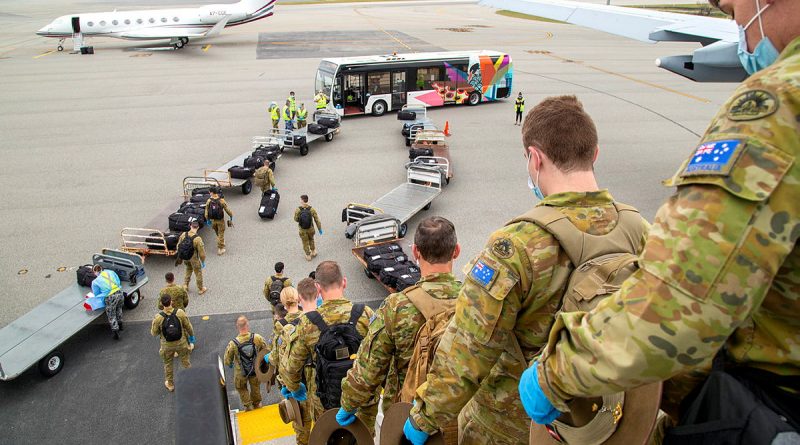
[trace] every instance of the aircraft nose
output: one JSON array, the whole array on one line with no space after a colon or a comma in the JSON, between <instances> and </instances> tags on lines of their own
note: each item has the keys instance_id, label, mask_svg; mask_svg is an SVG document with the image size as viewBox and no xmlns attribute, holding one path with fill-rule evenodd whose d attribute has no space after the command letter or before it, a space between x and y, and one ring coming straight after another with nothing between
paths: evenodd
<instances>
[{"instance_id":1,"label":"aircraft nose","mask_svg":"<svg viewBox=\"0 0 800 445\"><path fill-rule=\"evenodd\" d=\"M50 31L51 27L49 25L44 27L43 27L36 32L36 34L41 36L46 34Z\"/></svg>"}]
</instances>

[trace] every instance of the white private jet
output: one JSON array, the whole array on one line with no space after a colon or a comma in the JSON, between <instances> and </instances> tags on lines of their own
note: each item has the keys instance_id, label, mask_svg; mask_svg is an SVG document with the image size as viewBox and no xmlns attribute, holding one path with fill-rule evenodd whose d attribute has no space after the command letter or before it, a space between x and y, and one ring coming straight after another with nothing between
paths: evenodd
<instances>
[{"instance_id":1,"label":"white private jet","mask_svg":"<svg viewBox=\"0 0 800 445\"><path fill-rule=\"evenodd\" d=\"M739 82L748 77L737 56L738 40L738 30L734 21L726 19L665 12L634 8L591 4L565 0L480 0L479 4L565 22L650 43L664 41L701 43L702 47L693 51L691 55L666 56L655 60L657 66L698 82Z\"/></svg>"},{"instance_id":2,"label":"white private jet","mask_svg":"<svg viewBox=\"0 0 800 445\"><path fill-rule=\"evenodd\" d=\"M102 37L109 37L133 40L162 40L169 39L172 46L177 49L186 45L190 39L194 40L216 36L223 28L248 23L271 16L277 0L242 0L236 3L210 5L194 8L104 12L100 13L72 14L59 17L38 31L37 35L59 39L58 50L62 51L65 38Z\"/></svg>"}]
</instances>

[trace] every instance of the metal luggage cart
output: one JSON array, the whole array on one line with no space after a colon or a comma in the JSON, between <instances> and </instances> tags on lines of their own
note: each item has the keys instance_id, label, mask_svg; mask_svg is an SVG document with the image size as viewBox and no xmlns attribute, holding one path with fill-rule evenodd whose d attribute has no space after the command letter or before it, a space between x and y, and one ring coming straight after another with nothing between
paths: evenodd
<instances>
[{"instance_id":1,"label":"metal luggage cart","mask_svg":"<svg viewBox=\"0 0 800 445\"><path fill-rule=\"evenodd\" d=\"M408 162L404 165L407 169L414 165L437 169L441 175L441 184L449 184L452 174L451 166L449 160L443 157L435 156L419 156L413 161Z\"/></svg>"},{"instance_id":2,"label":"metal luggage cart","mask_svg":"<svg viewBox=\"0 0 800 445\"><path fill-rule=\"evenodd\" d=\"M423 164L410 163L407 168L407 181L397 187L366 207L380 210L383 214L392 216L399 221L398 238L404 237L407 232L407 221L422 210L429 210L433 200L442 192L442 184L447 176L442 174L441 167ZM353 224L367 217L363 211L360 219L357 212L345 209L345 214L348 224Z\"/></svg>"},{"instance_id":3,"label":"metal luggage cart","mask_svg":"<svg viewBox=\"0 0 800 445\"><path fill-rule=\"evenodd\" d=\"M415 132L415 136L411 148L418 149L427 148L432 150L433 153L432 158L443 158L447 160L447 168L446 183L449 183L454 174L452 162L448 143L447 143L445 134L441 130L423 129ZM431 163L429 157L423 157L425 162Z\"/></svg>"},{"instance_id":4,"label":"metal luggage cart","mask_svg":"<svg viewBox=\"0 0 800 445\"><path fill-rule=\"evenodd\" d=\"M315 134L308 132L308 125L302 128L291 130L272 130L270 134L266 136L259 136L253 138L254 147L256 143L271 144L278 144L282 151L287 148L299 150L301 156L307 156L309 149L309 144L316 141L323 139L327 142L331 142L336 134L339 134L341 127L331 128L326 128L326 133L322 134ZM322 111L314 112L314 118L312 121L316 123L319 118L331 118L341 122L341 117L335 112ZM295 140L295 137L301 137L305 138L304 142L300 143Z\"/></svg>"},{"instance_id":5,"label":"metal luggage cart","mask_svg":"<svg viewBox=\"0 0 800 445\"><path fill-rule=\"evenodd\" d=\"M189 201L192 195L192 191L199 188L221 187L221 182L212 177L200 176L186 176L182 182L183 195L185 201Z\"/></svg>"},{"instance_id":6,"label":"metal luggage cart","mask_svg":"<svg viewBox=\"0 0 800 445\"><path fill-rule=\"evenodd\" d=\"M172 256L177 253L177 247L170 249L169 244L166 239L166 233L160 230L147 228L123 228L121 232L121 237L122 243L120 249L125 252L137 254L144 258L149 255L157 255Z\"/></svg>"},{"instance_id":7,"label":"metal luggage cart","mask_svg":"<svg viewBox=\"0 0 800 445\"><path fill-rule=\"evenodd\" d=\"M368 265L363 255L364 251L367 247L377 246L400 242L400 222L395 218L391 216L378 214L379 215L371 215L358 222L357 229L353 235L353 239L355 246L351 250L352 254L362 266L367 277L377 281L390 293L395 292L395 289L383 283L376 274L369 270Z\"/></svg>"},{"instance_id":8,"label":"metal luggage cart","mask_svg":"<svg viewBox=\"0 0 800 445\"><path fill-rule=\"evenodd\" d=\"M12 380L38 363L38 370L46 377L51 377L60 372L64 365L64 354L57 348L86 326L105 313L103 309L90 312L84 309L85 295L92 289L80 286L76 282L0 330L0 380ZM136 308L141 300L141 288L150 281L145 273L137 279L135 284L121 281L122 290L125 296L125 308L130 309ZM128 263L134 266L143 266L143 259L138 255L109 249L105 249L99 254L94 255L101 259Z\"/></svg>"}]
</instances>

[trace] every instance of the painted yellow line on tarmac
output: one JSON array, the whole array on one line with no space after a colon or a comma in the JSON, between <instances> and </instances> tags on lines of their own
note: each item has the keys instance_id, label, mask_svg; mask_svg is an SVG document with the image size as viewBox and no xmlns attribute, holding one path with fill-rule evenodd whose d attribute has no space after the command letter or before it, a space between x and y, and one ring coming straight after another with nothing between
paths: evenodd
<instances>
[{"instance_id":1,"label":"painted yellow line on tarmac","mask_svg":"<svg viewBox=\"0 0 800 445\"><path fill-rule=\"evenodd\" d=\"M243 445L250 445L290 436L295 434L291 424L284 424L280 417L277 404L273 404L251 411L237 413L237 420L240 435Z\"/></svg>"},{"instance_id":2,"label":"painted yellow line on tarmac","mask_svg":"<svg viewBox=\"0 0 800 445\"><path fill-rule=\"evenodd\" d=\"M203 46L202 50L205 52L209 51L207 50L212 46L209 44L207 44Z\"/></svg>"},{"instance_id":3,"label":"painted yellow line on tarmac","mask_svg":"<svg viewBox=\"0 0 800 445\"><path fill-rule=\"evenodd\" d=\"M53 53L57 51L54 50L51 50L33 57L33 59L37 59L48 55Z\"/></svg>"},{"instance_id":4,"label":"painted yellow line on tarmac","mask_svg":"<svg viewBox=\"0 0 800 445\"><path fill-rule=\"evenodd\" d=\"M704 103L711 103L710 99L705 98L686 93L661 85L647 81L635 78L631 76L612 71L585 63L579 60L569 59L559 56L548 51L533 51L529 50L528 53L544 55L561 61L579 64L588 68L607 74L615 76L641 84L685 97L694 100Z\"/></svg>"},{"instance_id":5,"label":"painted yellow line on tarmac","mask_svg":"<svg viewBox=\"0 0 800 445\"><path fill-rule=\"evenodd\" d=\"M408 45L404 42L390 33L386 30L375 23L369 15L363 13L357 8L353 8L353 11L365 18L374 26L379 30L384 33L388 36L393 40L406 48L410 51L414 52L413 48Z\"/></svg>"}]
</instances>

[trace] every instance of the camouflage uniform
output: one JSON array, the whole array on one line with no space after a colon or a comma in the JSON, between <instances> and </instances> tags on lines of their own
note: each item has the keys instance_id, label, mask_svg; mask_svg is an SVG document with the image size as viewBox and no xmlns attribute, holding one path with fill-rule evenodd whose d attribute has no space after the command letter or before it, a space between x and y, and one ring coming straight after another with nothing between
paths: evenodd
<instances>
[{"instance_id":1,"label":"camouflage uniform","mask_svg":"<svg viewBox=\"0 0 800 445\"><path fill-rule=\"evenodd\" d=\"M194 246L194 254L190 260L186 261L178 259L178 264L185 262L185 268L184 287L188 289L192 273L196 274L196 282L198 290L203 290L203 280L202 263L204 263L206 258L203 241L201 237L195 233L190 232L182 233L179 239L178 246L184 239L188 235L196 235L193 242Z\"/></svg>"},{"instance_id":2,"label":"camouflage uniform","mask_svg":"<svg viewBox=\"0 0 800 445\"><path fill-rule=\"evenodd\" d=\"M181 323L182 331L182 336L180 340L174 341L167 341L163 338L161 329L164 319L160 311L155 317L151 325L151 335L161 337L160 348L159 354L164 363L165 379L172 387L174 384L173 360L176 354L180 358L182 367L185 369L190 367L190 352L187 339L194 335L192 324L183 310L173 308L169 308L163 311L166 315L170 315L177 310L177 317Z\"/></svg>"},{"instance_id":3,"label":"camouflage uniform","mask_svg":"<svg viewBox=\"0 0 800 445\"><path fill-rule=\"evenodd\" d=\"M414 350L414 339L421 326L425 323L425 318L404 293L413 287L387 297L376 313L376 318L370 323L369 330L358 351L358 357L342 384L342 407L349 411L369 403L378 388L384 386L383 399L385 408L398 400L400 390L404 382L410 358ZM451 273L436 273L424 277L416 284L435 299L456 299L461 284Z\"/></svg>"},{"instance_id":4,"label":"camouflage uniform","mask_svg":"<svg viewBox=\"0 0 800 445\"><path fill-rule=\"evenodd\" d=\"M288 342L288 338L295 328L291 323L296 320L300 319L303 313L299 311L292 313L288 313L285 318L286 324L285 328L279 321L275 323L272 346L272 351L269 358L270 364L280 370L281 359L285 358ZM307 445L309 441L312 419L314 419L313 406L311 395L309 391L309 398L303 402L299 402L303 424L303 428L298 428L293 422L293 427L295 431L298 445ZM283 386L282 379L278 376L279 384Z\"/></svg>"},{"instance_id":5,"label":"camouflage uniform","mask_svg":"<svg viewBox=\"0 0 800 445\"><path fill-rule=\"evenodd\" d=\"M303 246L303 250L307 256L312 256L316 255L315 239L314 241L315 232L314 223L316 226L317 230L322 230L320 221L316 210L308 204L303 204L294 212L294 220L299 223L300 212L302 208L309 207L311 212L313 221L311 227L307 229L299 228L299 233Z\"/></svg>"},{"instance_id":6,"label":"camouflage uniform","mask_svg":"<svg viewBox=\"0 0 800 445\"><path fill-rule=\"evenodd\" d=\"M260 404L262 399L261 393L260 384L255 374L250 377L245 377L242 371L238 349L235 343L232 340L228 345L225 352L223 361L226 366L234 365L234 385L236 390L239 395L242 405L246 410L250 410ZM253 342L256 350L256 356L254 356L254 367L259 365L255 362L258 352L268 348L267 343L261 335L254 334ZM251 332L236 336L237 341L242 344L250 340Z\"/></svg>"},{"instance_id":7,"label":"camouflage uniform","mask_svg":"<svg viewBox=\"0 0 800 445\"><path fill-rule=\"evenodd\" d=\"M224 213L222 219L217 220L209 218L209 204L213 198L209 198L206 203L205 212L205 218L211 221L211 225L217 237L217 247L221 250L225 248L225 242L224 237L226 225L225 222ZM225 213L231 218L233 217L233 213L229 208L224 198L219 198L220 205Z\"/></svg>"},{"instance_id":8,"label":"camouflage uniform","mask_svg":"<svg viewBox=\"0 0 800 445\"><path fill-rule=\"evenodd\" d=\"M262 194L270 190L276 186L276 183L273 171L269 168L270 167L266 165L257 169L254 173L255 183L262 190Z\"/></svg>"},{"instance_id":9,"label":"camouflage uniform","mask_svg":"<svg viewBox=\"0 0 800 445\"><path fill-rule=\"evenodd\" d=\"M301 375L310 357L312 366L315 360L314 348L319 340L321 332L305 315L294 331L290 333L286 360L282 360L280 374L286 387L291 391L296 391L301 381ZM330 326L337 324L347 323L350 318L353 303L345 299L337 299L323 302L317 309L324 322ZM358 411L357 415L373 433L376 418L379 393L375 393L370 403L365 405ZM370 322L374 315L374 311L366 306L356 326L357 332L364 337L367 333ZM323 411L319 399L316 398L314 410L321 415ZM307 379L307 389L310 398L312 393L310 382L313 380Z\"/></svg>"},{"instance_id":10,"label":"camouflage uniform","mask_svg":"<svg viewBox=\"0 0 800 445\"><path fill-rule=\"evenodd\" d=\"M458 417L460 443L469 444L483 443L490 436L493 444L527 444L530 419L523 409L517 388L520 376L526 365L546 342L556 312L560 306L564 287L551 287L551 281L569 273L572 267L569 258L552 235L532 222L522 221L509 224L493 233L482 252L464 268L467 277L459 295L454 318L442 338L429 374L439 377L420 386L411 415L418 428L431 434ZM606 190L582 193L568 192L546 196L539 204L553 207L564 213L579 230L594 235L606 235L616 226L618 215L611 195ZM526 362L521 362L519 346Z\"/></svg>"},{"instance_id":11,"label":"camouflage uniform","mask_svg":"<svg viewBox=\"0 0 800 445\"><path fill-rule=\"evenodd\" d=\"M538 370L543 391L556 408L564 411L566 399L614 392L674 377L665 387L665 402L680 401L723 345L728 345L727 361L784 375L800 375L800 248L797 244L800 232L800 134L797 127L800 114L800 37L787 46L777 63L746 80L717 114L698 147L666 184L678 186L676 193L659 209L640 263L641 269L626 281L622 289L588 313L559 314L551 338L558 338L557 347L548 344L548 355Z\"/></svg>"},{"instance_id":12,"label":"camouflage uniform","mask_svg":"<svg viewBox=\"0 0 800 445\"><path fill-rule=\"evenodd\" d=\"M160 291L157 305L159 310L163 310L164 308L160 300L163 295L169 295L172 302L172 308L185 310L189 303L189 299L188 292L182 287L175 284L169 284Z\"/></svg>"},{"instance_id":13,"label":"camouflage uniform","mask_svg":"<svg viewBox=\"0 0 800 445\"><path fill-rule=\"evenodd\" d=\"M275 273L274 275L270 275L265 281L263 289L263 294L266 300L269 302L270 287L274 278L272 277L285 278L285 275L282 273ZM291 287L292 283L290 278L286 278L284 282L284 288Z\"/></svg>"}]
</instances>

